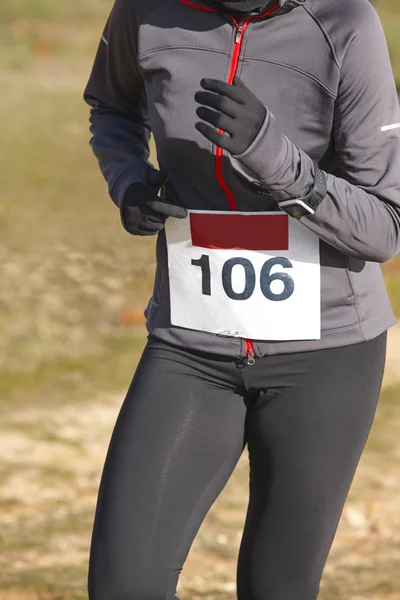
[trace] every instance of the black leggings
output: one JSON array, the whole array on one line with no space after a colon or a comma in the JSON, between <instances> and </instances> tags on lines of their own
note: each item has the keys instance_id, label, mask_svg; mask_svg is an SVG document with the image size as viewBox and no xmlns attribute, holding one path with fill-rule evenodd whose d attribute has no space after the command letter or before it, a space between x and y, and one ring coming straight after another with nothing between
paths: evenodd
<instances>
[{"instance_id":1,"label":"black leggings","mask_svg":"<svg viewBox=\"0 0 400 600\"><path fill-rule=\"evenodd\" d=\"M373 421L382 380L386 347L386 332L374 340L341 348L259 358L253 367L229 358L190 352L150 338L117 420L108 451L100 486L92 539L89 569L89 600L175 600L178 578L196 533L210 508L226 484L247 442L250 462L250 497L238 562L237 591L239 600L316 600L322 573L351 483Z\"/></svg>"}]
</instances>

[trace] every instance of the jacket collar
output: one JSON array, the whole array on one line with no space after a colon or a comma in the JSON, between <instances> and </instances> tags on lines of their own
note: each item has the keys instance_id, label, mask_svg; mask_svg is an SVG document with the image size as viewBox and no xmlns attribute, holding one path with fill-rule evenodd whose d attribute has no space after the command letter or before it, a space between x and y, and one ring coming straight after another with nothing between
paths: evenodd
<instances>
[{"instance_id":1,"label":"jacket collar","mask_svg":"<svg viewBox=\"0 0 400 600\"><path fill-rule=\"evenodd\" d=\"M288 12L294 9L307 3L308 0L278 0L280 8L274 11L271 16ZM210 2L209 4L207 0L180 0L180 2L197 9L209 12L216 12L214 13L222 12Z\"/></svg>"}]
</instances>

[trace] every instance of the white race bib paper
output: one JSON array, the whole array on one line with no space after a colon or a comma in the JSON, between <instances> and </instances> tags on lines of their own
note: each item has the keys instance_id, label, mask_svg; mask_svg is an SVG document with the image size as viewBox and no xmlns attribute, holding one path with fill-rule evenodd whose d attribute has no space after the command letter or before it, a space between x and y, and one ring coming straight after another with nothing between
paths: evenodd
<instances>
[{"instance_id":1,"label":"white race bib paper","mask_svg":"<svg viewBox=\"0 0 400 600\"><path fill-rule=\"evenodd\" d=\"M254 213L202 211L189 211L188 219L177 219L169 218L166 222L171 308L171 321L173 325L200 331L255 340L306 340L319 339L321 335L321 307L319 238L296 220L281 212Z\"/></svg>"}]
</instances>

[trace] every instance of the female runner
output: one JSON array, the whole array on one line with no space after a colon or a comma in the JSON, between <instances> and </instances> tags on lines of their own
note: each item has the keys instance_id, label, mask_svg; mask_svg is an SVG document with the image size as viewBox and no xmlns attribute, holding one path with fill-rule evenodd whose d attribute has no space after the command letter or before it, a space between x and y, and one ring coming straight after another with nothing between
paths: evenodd
<instances>
[{"instance_id":1,"label":"female runner","mask_svg":"<svg viewBox=\"0 0 400 600\"><path fill-rule=\"evenodd\" d=\"M316 600L324 567L353 477L374 417L383 374L387 329L395 323L379 266L397 253L400 246L400 118L398 101L383 30L374 9L367 0L117 0L105 28L84 97L91 107L92 145L126 230L134 235L158 235L156 285L146 312L149 339L114 428L100 486L90 554L89 591L90 600L174 600L181 570L201 522L227 482L247 443L250 464L249 503L238 560L237 593L239 600ZM154 135L160 171L148 163L150 131Z\"/></svg>"}]
</instances>

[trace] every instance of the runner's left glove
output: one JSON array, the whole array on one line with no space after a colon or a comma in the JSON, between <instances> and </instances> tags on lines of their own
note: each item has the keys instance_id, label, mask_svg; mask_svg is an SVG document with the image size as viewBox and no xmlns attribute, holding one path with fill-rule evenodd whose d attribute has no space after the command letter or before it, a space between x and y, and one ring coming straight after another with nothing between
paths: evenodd
<instances>
[{"instance_id":1,"label":"runner's left glove","mask_svg":"<svg viewBox=\"0 0 400 600\"><path fill-rule=\"evenodd\" d=\"M184 207L175 205L157 196L158 188L141 183L134 183L128 189L121 208L121 218L124 228L133 235L148 236L156 235L163 228L168 217L172 217L181 219L187 217L187 211Z\"/></svg>"}]
</instances>

